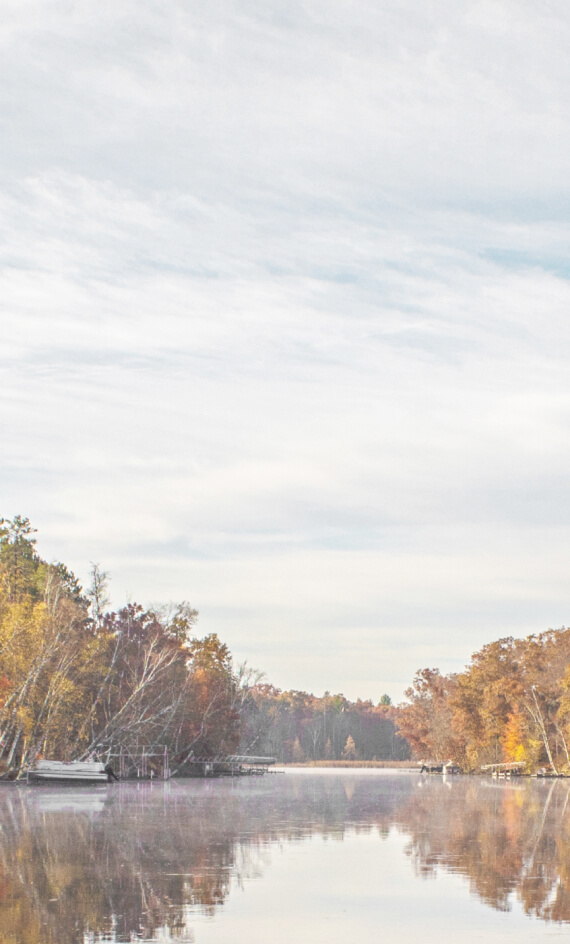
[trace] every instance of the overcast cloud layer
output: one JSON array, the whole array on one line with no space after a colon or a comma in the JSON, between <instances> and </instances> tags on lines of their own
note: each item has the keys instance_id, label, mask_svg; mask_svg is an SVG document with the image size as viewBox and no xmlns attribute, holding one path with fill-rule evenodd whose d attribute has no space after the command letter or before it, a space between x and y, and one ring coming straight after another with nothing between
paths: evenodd
<instances>
[{"instance_id":1,"label":"overcast cloud layer","mask_svg":"<svg viewBox=\"0 0 570 944\"><path fill-rule=\"evenodd\" d=\"M570 223L570 11L566 2L464 2L240 0L213 3L4 0L0 31L1 433L1 514L27 514L39 529L42 554L65 561L85 580L91 559L112 571L114 604L187 599L201 611L200 631L213 632L281 687L342 691L349 697L399 696L417 668L428 664L457 670L483 642L508 634L522 635L567 623L570 552Z\"/></svg>"}]
</instances>

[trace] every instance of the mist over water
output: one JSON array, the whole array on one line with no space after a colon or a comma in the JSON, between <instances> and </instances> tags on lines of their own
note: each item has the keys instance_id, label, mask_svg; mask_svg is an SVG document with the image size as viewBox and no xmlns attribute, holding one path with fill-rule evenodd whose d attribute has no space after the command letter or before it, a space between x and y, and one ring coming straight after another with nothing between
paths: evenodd
<instances>
[{"instance_id":1,"label":"mist over water","mask_svg":"<svg viewBox=\"0 0 570 944\"><path fill-rule=\"evenodd\" d=\"M503 784L477 778L421 777L414 773L348 771L297 771L248 779L111 785L99 788L3 787L0 791L0 942L9 944L79 944L102 941L261 942L310 941L317 944L375 940L440 940L442 928L466 941L518 939L532 941L567 935L570 922L570 785L565 781L515 781Z\"/></svg>"}]
</instances>

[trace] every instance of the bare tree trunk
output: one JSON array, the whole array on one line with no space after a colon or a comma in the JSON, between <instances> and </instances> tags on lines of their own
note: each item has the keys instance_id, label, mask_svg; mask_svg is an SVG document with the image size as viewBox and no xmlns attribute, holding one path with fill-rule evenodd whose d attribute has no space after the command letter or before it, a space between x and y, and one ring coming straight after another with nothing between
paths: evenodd
<instances>
[{"instance_id":1,"label":"bare tree trunk","mask_svg":"<svg viewBox=\"0 0 570 944\"><path fill-rule=\"evenodd\" d=\"M570 756L568 748L567 742L561 729L555 721L555 726L557 731L561 738L566 756L568 765L570 768Z\"/></svg>"},{"instance_id":2,"label":"bare tree trunk","mask_svg":"<svg viewBox=\"0 0 570 944\"><path fill-rule=\"evenodd\" d=\"M542 713L537 699L535 686L532 686L531 690L536 710L536 714L531 710L529 710L539 728L547 755L553 772L558 776L558 771L554 762Z\"/></svg>"}]
</instances>

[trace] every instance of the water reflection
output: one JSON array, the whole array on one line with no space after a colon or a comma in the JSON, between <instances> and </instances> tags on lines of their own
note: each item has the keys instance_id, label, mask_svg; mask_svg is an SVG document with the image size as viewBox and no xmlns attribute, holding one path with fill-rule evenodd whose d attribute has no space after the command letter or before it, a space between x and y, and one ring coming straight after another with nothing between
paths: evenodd
<instances>
[{"instance_id":1,"label":"water reflection","mask_svg":"<svg viewBox=\"0 0 570 944\"><path fill-rule=\"evenodd\" d=\"M491 907L505 912L518 897L526 913L547 920L570 922L570 895L567 890L570 871L570 790L565 782L516 782L506 784L460 777L447 784L439 778L420 779L411 775L356 776L342 775L315 776L290 774L254 780L108 786L91 790L3 787L0 792L0 944L81 944L85 941L151 939L166 935L188 941L188 913L215 914L235 884L265 872L268 850L277 842L295 842L317 835L340 841L348 833L377 831L383 837L393 828L408 838L406 850L419 877L445 869L466 877L473 893Z\"/></svg>"},{"instance_id":2,"label":"water reflection","mask_svg":"<svg viewBox=\"0 0 570 944\"><path fill-rule=\"evenodd\" d=\"M426 780L410 802L398 814L398 823L411 838L408 850L418 871L427 875L440 866L467 877L472 891L490 906L502 911L510 910L513 895L519 899L526 913L547 920L570 922L570 812L569 805L570 787L567 781L514 781L510 785L467 778L459 778L444 799L445 786Z\"/></svg>"}]
</instances>

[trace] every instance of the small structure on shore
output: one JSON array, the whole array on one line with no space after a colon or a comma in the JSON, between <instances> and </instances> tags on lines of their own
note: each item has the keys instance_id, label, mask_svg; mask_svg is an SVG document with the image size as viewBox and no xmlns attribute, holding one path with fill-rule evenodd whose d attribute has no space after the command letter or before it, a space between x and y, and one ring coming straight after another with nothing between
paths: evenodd
<instances>
[{"instance_id":1,"label":"small structure on shore","mask_svg":"<svg viewBox=\"0 0 570 944\"><path fill-rule=\"evenodd\" d=\"M241 755L190 756L181 761L171 758L166 746L163 751L134 753L124 750L116 754L109 755L118 766L119 780L167 780L172 777L185 778L204 778L228 776L232 777L265 774L270 766L276 763L276 758L259 756Z\"/></svg>"},{"instance_id":2,"label":"small structure on shore","mask_svg":"<svg viewBox=\"0 0 570 944\"><path fill-rule=\"evenodd\" d=\"M241 755L226 755L212 758L202 757L191 757L186 760L183 766L183 776L194 777L221 777L225 776L232 777L240 776L261 775L267 773L269 767L276 763L276 758L272 757Z\"/></svg>"},{"instance_id":3,"label":"small structure on shore","mask_svg":"<svg viewBox=\"0 0 570 944\"><path fill-rule=\"evenodd\" d=\"M451 760L446 761L448 762L429 760L423 760L418 762L421 766L420 773L437 774L456 774L460 773L460 769L458 765Z\"/></svg>"},{"instance_id":4,"label":"small structure on shore","mask_svg":"<svg viewBox=\"0 0 570 944\"><path fill-rule=\"evenodd\" d=\"M119 780L168 780L171 776L170 759L168 749L165 745L164 748L157 751L150 750L133 751L122 748L116 753L108 754L108 760L113 762L118 768Z\"/></svg>"},{"instance_id":5,"label":"small structure on shore","mask_svg":"<svg viewBox=\"0 0 570 944\"><path fill-rule=\"evenodd\" d=\"M526 766L526 762L508 762L504 763L487 764L480 767L483 772L490 772L493 778L504 779L509 779L513 777L518 777L523 775L523 772Z\"/></svg>"},{"instance_id":6,"label":"small structure on shore","mask_svg":"<svg viewBox=\"0 0 570 944\"><path fill-rule=\"evenodd\" d=\"M443 765L443 775L455 775L461 772L460 768L454 761L450 760Z\"/></svg>"}]
</instances>

